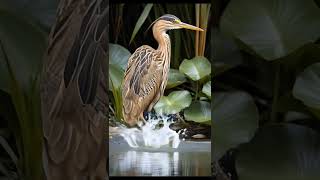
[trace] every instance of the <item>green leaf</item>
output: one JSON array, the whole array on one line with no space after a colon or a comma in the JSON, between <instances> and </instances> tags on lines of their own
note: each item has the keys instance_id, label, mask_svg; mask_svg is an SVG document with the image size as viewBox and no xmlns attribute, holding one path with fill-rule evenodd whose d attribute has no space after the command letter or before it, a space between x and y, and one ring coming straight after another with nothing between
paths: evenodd
<instances>
[{"instance_id":1,"label":"green leaf","mask_svg":"<svg viewBox=\"0 0 320 180\"><path fill-rule=\"evenodd\" d=\"M18 82L19 86L25 90L25 91L30 90L30 84L33 80L37 79L41 69L43 54L45 52L46 44L46 38L42 31L40 31L32 25L31 25L16 17L6 12L0 10L0 62L1 66L0 69L5 70L0 72L0 76L4 76L0 80L9 84L11 84L13 80ZM3 91L8 91L8 87L4 87Z\"/></svg>"},{"instance_id":2,"label":"green leaf","mask_svg":"<svg viewBox=\"0 0 320 180\"><path fill-rule=\"evenodd\" d=\"M122 87L122 83L124 76L125 69L127 68L128 59L130 58L131 54L126 48L117 44L113 44L109 43L109 89L112 93L113 97L112 98L115 111L115 115L117 119L122 119L122 98L121 93Z\"/></svg>"},{"instance_id":3,"label":"green leaf","mask_svg":"<svg viewBox=\"0 0 320 180\"><path fill-rule=\"evenodd\" d=\"M43 179L43 173L41 169L42 163L41 153L42 151L42 137L40 105L39 79L39 75L41 71L42 61L46 46L46 35L38 28L21 18L10 13L0 10L0 47L1 51L0 60L1 68L6 70L0 72L0 76L6 77L1 80L8 82L8 87L3 89L11 95L11 99L14 106L17 117L17 119L11 119L15 125L12 129L17 141L17 146L19 154L19 174L24 174L29 179L37 180Z\"/></svg>"},{"instance_id":4,"label":"green leaf","mask_svg":"<svg viewBox=\"0 0 320 180\"><path fill-rule=\"evenodd\" d=\"M0 0L0 9L5 9L5 10L13 13L17 15L15 16L25 17L38 24L48 29L51 27L55 20L56 14L56 10L58 5L58 1L54 0L27 0L29 1L23 0Z\"/></svg>"},{"instance_id":5,"label":"green leaf","mask_svg":"<svg viewBox=\"0 0 320 180\"><path fill-rule=\"evenodd\" d=\"M109 43L109 64L111 64L122 69L124 72L127 66L128 60L130 58L131 54L127 49L120 45L116 44Z\"/></svg>"},{"instance_id":6,"label":"green leaf","mask_svg":"<svg viewBox=\"0 0 320 180\"><path fill-rule=\"evenodd\" d=\"M189 91L184 90L182 91L175 91L171 92L168 96L162 96L159 101L158 101L154 107L155 110L157 114L175 114L179 112L190 105L192 100L191 93L190 95Z\"/></svg>"},{"instance_id":7,"label":"green leaf","mask_svg":"<svg viewBox=\"0 0 320 180\"><path fill-rule=\"evenodd\" d=\"M247 142L253 137L255 132L258 127L258 123L259 117L258 111L253 99L249 94L242 92L230 92L228 93L216 93L214 96L212 114L213 112L213 140L214 154L213 159L218 160L225 154L227 150L237 147L239 144Z\"/></svg>"},{"instance_id":8,"label":"green leaf","mask_svg":"<svg viewBox=\"0 0 320 180\"><path fill-rule=\"evenodd\" d=\"M242 57L240 51L240 50L233 39L222 33L216 28L213 28L212 31L213 37L214 37L212 41L213 51L213 60L214 58L213 67L213 75L215 76L220 74L242 63Z\"/></svg>"},{"instance_id":9,"label":"green leaf","mask_svg":"<svg viewBox=\"0 0 320 180\"><path fill-rule=\"evenodd\" d=\"M2 47L0 43L0 45L0 89L6 92L6 93L10 93L10 84L9 86L10 81L10 77L9 73L5 59L6 58L4 52L3 53L3 48L1 48Z\"/></svg>"},{"instance_id":10,"label":"green leaf","mask_svg":"<svg viewBox=\"0 0 320 180\"><path fill-rule=\"evenodd\" d=\"M210 75L211 71L211 65L207 58L206 58L202 56L197 56L190 60L186 59L182 62L179 68L179 71L183 73L189 77L191 79L195 81L199 80L205 77L206 76Z\"/></svg>"},{"instance_id":11,"label":"green leaf","mask_svg":"<svg viewBox=\"0 0 320 180\"><path fill-rule=\"evenodd\" d=\"M195 101L184 111L184 115L186 119L186 120L193 121L201 123L207 123L208 125L208 121L211 121L211 110L210 103L205 101Z\"/></svg>"},{"instance_id":12,"label":"green leaf","mask_svg":"<svg viewBox=\"0 0 320 180\"><path fill-rule=\"evenodd\" d=\"M230 2L225 10L221 20L221 27L223 31L231 34L252 48L259 55L268 60L274 60L287 55L307 43L316 41L319 37L320 25L320 11L313 0L257 0L234 0Z\"/></svg>"},{"instance_id":13,"label":"green leaf","mask_svg":"<svg viewBox=\"0 0 320 180\"><path fill-rule=\"evenodd\" d=\"M3 148L8 154L12 160L15 164L17 167L17 163L18 159L16 155L13 150L5 139L1 136L0 137L0 144Z\"/></svg>"},{"instance_id":14,"label":"green leaf","mask_svg":"<svg viewBox=\"0 0 320 180\"><path fill-rule=\"evenodd\" d=\"M211 81L207 82L204 86L203 85L202 92L208 96L210 100L211 98Z\"/></svg>"},{"instance_id":15,"label":"green leaf","mask_svg":"<svg viewBox=\"0 0 320 180\"><path fill-rule=\"evenodd\" d=\"M184 74L183 74L179 71L175 69L170 69L169 71L168 80L167 84L166 89L169 89L177 86L184 83L185 81L186 83L186 78Z\"/></svg>"},{"instance_id":16,"label":"green leaf","mask_svg":"<svg viewBox=\"0 0 320 180\"><path fill-rule=\"evenodd\" d=\"M125 70L127 66L128 60L130 58L131 54L127 49L120 45L116 44L109 43L109 81L110 87L109 85L109 90L115 89L119 89L121 86L121 85L124 75Z\"/></svg>"},{"instance_id":17,"label":"green leaf","mask_svg":"<svg viewBox=\"0 0 320 180\"><path fill-rule=\"evenodd\" d=\"M124 71L120 68L112 64L110 64L109 67L109 77L110 75L109 80L109 90L116 89L122 88L121 87L124 75Z\"/></svg>"},{"instance_id":18,"label":"green leaf","mask_svg":"<svg viewBox=\"0 0 320 180\"><path fill-rule=\"evenodd\" d=\"M316 63L306 68L297 78L293 88L293 93L294 97L300 100L306 105L309 107L315 108L319 110L320 110L320 63Z\"/></svg>"},{"instance_id":19,"label":"green leaf","mask_svg":"<svg viewBox=\"0 0 320 180\"><path fill-rule=\"evenodd\" d=\"M238 154L237 152L236 167L239 179L252 180L299 180L315 180L320 179L320 173L319 169L320 165L320 134L309 128L292 124L287 124L285 125L276 125L264 127L258 132L251 142L240 146Z\"/></svg>"},{"instance_id":20,"label":"green leaf","mask_svg":"<svg viewBox=\"0 0 320 180\"><path fill-rule=\"evenodd\" d=\"M142 25L145 21L148 16L153 5L154 4L147 4L144 8L144 9L137 22L134 29L129 43L131 43L134 38L141 27Z\"/></svg>"}]
</instances>

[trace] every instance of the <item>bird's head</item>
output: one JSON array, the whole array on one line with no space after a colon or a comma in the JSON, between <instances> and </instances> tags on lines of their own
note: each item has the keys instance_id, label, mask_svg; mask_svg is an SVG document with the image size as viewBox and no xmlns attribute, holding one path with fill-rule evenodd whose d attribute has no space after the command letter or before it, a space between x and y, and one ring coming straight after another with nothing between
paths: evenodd
<instances>
[{"instance_id":1,"label":"bird's head","mask_svg":"<svg viewBox=\"0 0 320 180\"><path fill-rule=\"evenodd\" d=\"M153 27L160 31L164 31L164 32L168 30L175 29L183 29L181 28L188 29L198 31L204 31L204 30L200 28L183 22L177 17L173 15L169 14L166 14L160 17L151 24L150 27L154 24L154 26Z\"/></svg>"}]
</instances>

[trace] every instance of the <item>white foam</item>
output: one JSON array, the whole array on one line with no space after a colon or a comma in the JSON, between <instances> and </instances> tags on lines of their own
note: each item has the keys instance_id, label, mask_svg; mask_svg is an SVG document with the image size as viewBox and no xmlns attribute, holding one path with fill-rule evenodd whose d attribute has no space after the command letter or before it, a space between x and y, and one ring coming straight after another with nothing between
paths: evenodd
<instances>
[{"instance_id":1,"label":"white foam","mask_svg":"<svg viewBox=\"0 0 320 180\"><path fill-rule=\"evenodd\" d=\"M168 118L170 117L163 115L161 115L158 117L151 118L149 115L148 121L144 125L140 124L137 125L141 128L140 129L136 128L126 128L125 126L121 126L119 130L120 130L120 135L125 139L129 146L134 147L132 148L145 147L159 148L163 146L168 146L174 148L178 148L178 147L180 143L179 134L181 132L174 132L176 131L170 129L169 127L173 122ZM162 128L156 126L161 122L159 121L163 121L163 126Z\"/></svg>"}]
</instances>

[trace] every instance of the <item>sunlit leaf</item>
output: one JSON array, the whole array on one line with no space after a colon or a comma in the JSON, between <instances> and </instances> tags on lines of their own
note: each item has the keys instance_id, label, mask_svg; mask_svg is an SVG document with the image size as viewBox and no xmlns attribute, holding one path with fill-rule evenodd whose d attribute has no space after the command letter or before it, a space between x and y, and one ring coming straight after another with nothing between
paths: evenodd
<instances>
[{"instance_id":1,"label":"sunlit leaf","mask_svg":"<svg viewBox=\"0 0 320 180\"><path fill-rule=\"evenodd\" d=\"M253 99L249 94L242 92L230 92L228 93L218 93L214 94L212 113L213 115L213 144L214 150L213 159L216 160L220 159L229 149L237 147L239 144L247 142L253 137L255 132L258 127L258 123L259 117L258 111Z\"/></svg>"},{"instance_id":2,"label":"sunlit leaf","mask_svg":"<svg viewBox=\"0 0 320 180\"><path fill-rule=\"evenodd\" d=\"M209 102L203 101L195 101L184 111L184 115L187 121L188 120L193 121L201 123L205 123L204 122L208 123L208 121L211 121L211 107Z\"/></svg>"},{"instance_id":3,"label":"sunlit leaf","mask_svg":"<svg viewBox=\"0 0 320 180\"><path fill-rule=\"evenodd\" d=\"M273 60L287 55L307 43L316 41L319 37L320 25L320 11L313 0L236 0L232 0L225 9L221 21L221 27L223 31L231 34L252 48L259 55L268 60Z\"/></svg>"},{"instance_id":4,"label":"sunlit leaf","mask_svg":"<svg viewBox=\"0 0 320 180\"><path fill-rule=\"evenodd\" d=\"M183 73L189 77L191 79L195 81L199 80L205 77L206 76L210 75L211 71L211 65L207 58L201 56L197 56L190 60L186 59L182 62L179 68L179 71Z\"/></svg>"},{"instance_id":5,"label":"sunlit leaf","mask_svg":"<svg viewBox=\"0 0 320 180\"><path fill-rule=\"evenodd\" d=\"M183 74L179 71L175 69L170 69L169 71L168 80L167 84L166 89L169 89L177 86L184 83L185 81L186 83L186 78L184 74Z\"/></svg>"},{"instance_id":6,"label":"sunlit leaf","mask_svg":"<svg viewBox=\"0 0 320 180\"><path fill-rule=\"evenodd\" d=\"M117 89L121 88L121 84L124 76L124 71L120 68L112 64L110 64L109 67L109 90L116 89Z\"/></svg>"},{"instance_id":7,"label":"sunlit leaf","mask_svg":"<svg viewBox=\"0 0 320 180\"><path fill-rule=\"evenodd\" d=\"M293 89L293 96L300 100L306 105L313 108L320 110L320 63L316 63L306 68L297 78Z\"/></svg>"},{"instance_id":8,"label":"sunlit leaf","mask_svg":"<svg viewBox=\"0 0 320 180\"><path fill-rule=\"evenodd\" d=\"M320 134L309 128L298 125L290 124L284 125L276 125L263 127L249 143L240 146L236 160L236 168L239 179L252 180L299 180L315 180L320 179L320 173L319 169L320 165Z\"/></svg>"},{"instance_id":9,"label":"sunlit leaf","mask_svg":"<svg viewBox=\"0 0 320 180\"><path fill-rule=\"evenodd\" d=\"M171 92L168 96L162 96L155 106L154 107L154 108L158 115L159 114L175 114L179 112L190 105L192 100L191 93L190 95L189 91L184 90L182 91L175 91Z\"/></svg>"},{"instance_id":10,"label":"sunlit leaf","mask_svg":"<svg viewBox=\"0 0 320 180\"><path fill-rule=\"evenodd\" d=\"M124 75L125 70L127 66L128 60L131 55L131 54L127 49L120 45L116 44L109 43L109 89L111 90L114 88L118 89L122 86L121 85Z\"/></svg>"},{"instance_id":11,"label":"sunlit leaf","mask_svg":"<svg viewBox=\"0 0 320 180\"><path fill-rule=\"evenodd\" d=\"M203 86L202 91L205 95L206 94L211 100L211 81L208 82Z\"/></svg>"},{"instance_id":12,"label":"sunlit leaf","mask_svg":"<svg viewBox=\"0 0 320 180\"><path fill-rule=\"evenodd\" d=\"M134 29L131 37L130 42L131 43L134 38L141 27L145 21L148 16L153 5L154 4L147 4L144 8L144 9L137 22Z\"/></svg>"},{"instance_id":13,"label":"sunlit leaf","mask_svg":"<svg viewBox=\"0 0 320 180\"><path fill-rule=\"evenodd\" d=\"M124 71L126 69L129 57L131 56L131 54L127 49L122 46L118 44L115 44L109 43L109 64L112 64L116 66L121 68Z\"/></svg>"}]
</instances>

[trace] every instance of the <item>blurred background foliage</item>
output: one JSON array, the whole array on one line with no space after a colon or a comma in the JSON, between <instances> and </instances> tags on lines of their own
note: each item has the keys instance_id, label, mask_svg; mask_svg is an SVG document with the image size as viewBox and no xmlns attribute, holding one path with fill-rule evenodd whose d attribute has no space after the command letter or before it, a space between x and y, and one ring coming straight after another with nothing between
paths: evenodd
<instances>
[{"instance_id":1,"label":"blurred background foliage","mask_svg":"<svg viewBox=\"0 0 320 180\"><path fill-rule=\"evenodd\" d=\"M211 32L208 26L211 22L211 4L177 4L173 3L165 4L138 4L131 3L127 4L110 4L110 28L110 42L109 46L110 54L109 68L110 86L110 96L112 96L110 105L111 115L110 119L114 118L120 122L122 118L122 110L121 85L128 58L137 48L143 45L149 45L155 49L159 46L152 34L152 28L148 26L163 14L172 14L180 18L182 22L198 26L206 31L201 33L194 31L181 29L168 31L172 43L170 68L168 82L164 96L159 101L154 108L156 113L171 114L182 114L184 119L210 125L211 123L211 106L210 102L211 96L211 83L210 79L211 71L210 47L209 41L211 37Z\"/></svg>"},{"instance_id":2,"label":"blurred background foliage","mask_svg":"<svg viewBox=\"0 0 320 180\"><path fill-rule=\"evenodd\" d=\"M47 39L50 28L55 18L55 11L57 7L57 1L53 0L0 0L0 123L0 179L14 179L43 180L42 159L42 137L39 84L40 73L42 66L42 60L47 44Z\"/></svg>"},{"instance_id":3,"label":"blurred background foliage","mask_svg":"<svg viewBox=\"0 0 320 180\"><path fill-rule=\"evenodd\" d=\"M213 151L216 170L215 172L218 177L227 179L254 180L270 179L277 180L313 180L320 179L320 115L320 25L320 14L319 1L305 0L216 0L213 4L215 15L212 32L213 54L213 127Z\"/></svg>"}]
</instances>

